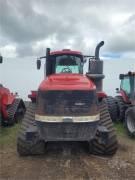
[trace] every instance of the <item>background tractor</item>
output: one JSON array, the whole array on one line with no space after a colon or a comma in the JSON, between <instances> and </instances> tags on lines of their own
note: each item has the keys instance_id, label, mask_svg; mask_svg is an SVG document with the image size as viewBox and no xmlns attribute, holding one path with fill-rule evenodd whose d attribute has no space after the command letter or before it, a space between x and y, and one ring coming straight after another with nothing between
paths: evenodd
<instances>
[{"instance_id":1,"label":"background tractor","mask_svg":"<svg viewBox=\"0 0 135 180\"><path fill-rule=\"evenodd\" d=\"M37 61L37 69L40 69L41 65L41 60L45 58L45 77L39 86L37 91L32 91L29 97L32 101L29 105L22 121L22 125L18 135L17 146L17 150L20 155L44 154L46 142L55 141L55 142L62 141L86 141L89 146L90 153L101 155L113 155L117 149L117 141L115 132L112 121L109 114L107 105L104 100L107 96L102 90L102 82L104 77L103 72L103 61L100 60L99 55L100 47L104 45L103 41L97 45L95 52L95 56L84 55L80 52L67 49L59 51L51 51L48 47L46 51L46 56L40 57ZM89 69L87 74L83 75L83 68L86 58L89 58Z\"/></svg>"},{"instance_id":2,"label":"background tractor","mask_svg":"<svg viewBox=\"0 0 135 180\"><path fill-rule=\"evenodd\" d=\"M115 101L117 106L117 119L123 122L124 122L126 128L130 136L131 136L135 137L135 73L133 72L129 72L126 74L120 74L119 78L121 81L120 85L120 89L116 88L117 92L119 95L115 97Z\"/></svg>"},{"instance_id":3,"label":"background tractor","mask_svg":"<svg viewBox=\"0 0 135 180\"><path fill-rule=\"evenodd\" d=\"M17 99L17 94L15 94L11 93L9 89L5 88L1 83L0 86L0 124L4 126L11 125L12 125L16 122L17 122L19 118L21 118L24 114L26 110L25 105L22 99L18 98ZM0 63L2 63L3 59L1 55L0 58Z\"/></svg>"}]
</instances>

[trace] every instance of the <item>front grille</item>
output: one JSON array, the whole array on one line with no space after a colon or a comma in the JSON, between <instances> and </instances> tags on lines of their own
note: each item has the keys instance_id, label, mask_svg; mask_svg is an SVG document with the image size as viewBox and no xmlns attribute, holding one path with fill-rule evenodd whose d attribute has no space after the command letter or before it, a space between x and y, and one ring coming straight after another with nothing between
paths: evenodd
<instances>
[{"instance_id":1,"label":"front grille","mask_svg":"<svg viewBox=\"0 0 135 180\"><path fill-rule=\"evenodd\" d=\"M97 112L97 100L95 91L43 91L45 92L41 91L38 94L38 98L37 105L38 109L37 112L38 114L55 115L69 116L70 115L74 116L87 115L96 114Z\"/></svg>"},{"instance_id":2,"label":"front grille","mask_svg":"<svg viewBox=\"0 0 135 180\"><path fill-rule=\"evenodd\" d=\"M36 122L40 130L40 133L42 137L45 141L88 141L92 139L95 135L97 128L98 122L82 123L50 123L38 122L38 121Z\"/></svg>"}]
</instances>

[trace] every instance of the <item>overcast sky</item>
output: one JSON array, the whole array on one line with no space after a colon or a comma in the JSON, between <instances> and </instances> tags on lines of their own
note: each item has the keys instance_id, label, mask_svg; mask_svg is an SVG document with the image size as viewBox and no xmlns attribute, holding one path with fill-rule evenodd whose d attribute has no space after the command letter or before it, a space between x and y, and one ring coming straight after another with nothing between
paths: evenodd
<instances>
[{"instance_id":1,"label":"overcast sky","mask_svg":"<svg viewBox=\"0 0 135 180\"><path fill-rule=\"evenodd\" d=\"M31 89L37 89L40 82L43 78L43 69L37 72L35 63L37 56L45 55L45 48L50 47L54 50L66 48L70 48L74 50L80 50L86 54L94 55L94 50L96 45L99 41L104 40L105 44L101 51L101 56L105 61L105 72L106 78L104 82L104 90L108 93L113 95L115 91L115 88L119 86L118 74L130 70L134 70L135 66L135 1L131 0L112 0L114 1L106 0L70 0L66 1L62 0L10 0L0 0L0 51L4 58L4 62L0 67L0 81L5 85L15 92L17 90L21 97L25 98Z\"/></svg>"}]
</instances>

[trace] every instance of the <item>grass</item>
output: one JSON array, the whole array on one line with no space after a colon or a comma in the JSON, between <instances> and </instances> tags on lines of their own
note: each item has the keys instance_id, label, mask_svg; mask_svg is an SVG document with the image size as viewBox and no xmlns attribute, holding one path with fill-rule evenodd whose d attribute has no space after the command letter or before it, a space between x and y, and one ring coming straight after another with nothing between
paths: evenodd
<instances>
[{"instance_id":1,"label":"grass","mask_svg":"<svg viewBox=\"0 0 135 180\"><path fill-rule=\"evenodd\" d=\"M124 127L123 123L119 122L115 123L114 122L114 126L118 135L126 135L127 133L125 128Z\"/></svg>"},{"instance_id":2,"label":"grass","mask_svg":"<svg viewBox=\"0 0 135 180\"><path fill-rule=\"evenodd\" d=\"M18 124L13 125L15 126L7 127L0 127L0 145L10 145L14 144L15 141L16 143L17 134L20 126L19 122Z\"/></svg>"}]
</instances>

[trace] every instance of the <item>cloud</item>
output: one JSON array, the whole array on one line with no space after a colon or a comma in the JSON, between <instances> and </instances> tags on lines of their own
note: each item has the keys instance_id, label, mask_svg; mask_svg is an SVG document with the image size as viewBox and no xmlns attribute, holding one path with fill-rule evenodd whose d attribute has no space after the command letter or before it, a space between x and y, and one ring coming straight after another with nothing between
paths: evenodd
<instances>
[{"instance_id":1,"label":"cloud","mask_svg":"<svg viewBox=\"0 0 135 180\"><path fill-rule=\"evenodd\" d=\"M119 86L119 81L118 79L119 73L123 73L134 69L135 45L135 12L134 14L135 1L131 0L112 0L114 1L106 0L70 0L66 1L62 0L6 0L0 0L0 52L4 57L4 63L0 65L0 72L1 82L7 87L14 91L17 91L20 95L26 99L27 95L32 89L36 90L40 82L43 78L43 65L41 71L36 71L36 57L39 56L45 55L45 48L50 46L52 50L56 50L66 48L70 48L74 50L79 50L87 54L93 55L96 44L103 39L105 43L101 50L101 55L102 59L105 59L104 64L104 73L106 77L104 81L104 91L114 96L115 88ZM87 64L84 69L87 71Z\"/></svg>"},{"instance_id":2,"label":"cloud","mask_svg":"<svg viewBox=\"0 0 135 180\"><path fill-rule=\"evenodd\" d=\"M0 52L2 52L2 56L5 57L9 58L13 58L17 56L16 51L16 47L12 45L7 45L5 46L4 46L0 48Z\"/></svg>"},{"instance_id":3,"label":"cloud","mask_svg":"<svg viewBox=\"0 0 135 180\"><path fill-rule=\"evenodd\" d=\"M134 10L135 2L131 1L132 0L127 1L125 0L121 1L119 0L111 2L108 0L71 0L67 1L59 0L45 0L47 1L41 0L38 1L34 0L25 0L21 1L15 0L0 0L0 47L7 46L11 44L16 47L16 55L21 57L34 56L40 53L43 48L49 46L53 49L62 49L67 47L75 49L81 50L87 53L91 52L93 54L95 46L100 40L105 40L106 43L103 49L103 53L114 53L118 54L130 52L134 51L135 43L135 30L134 32L135 19Z\"/></svg>"}]
</instances>

